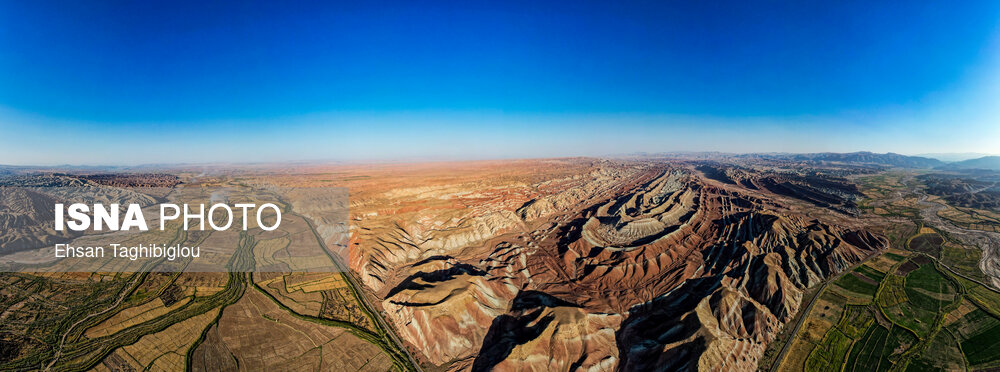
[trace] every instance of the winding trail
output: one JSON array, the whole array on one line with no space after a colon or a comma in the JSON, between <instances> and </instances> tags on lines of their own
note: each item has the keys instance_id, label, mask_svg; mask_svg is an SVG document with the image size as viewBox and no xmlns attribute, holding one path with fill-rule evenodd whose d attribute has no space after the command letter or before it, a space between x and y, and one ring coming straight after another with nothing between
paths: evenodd
<instances>
[{"instance_id":1,"label":"winding trail","mask_svg":"<svg viewBox=\"0 0 1000 372\"><path fill-rule=\"evenodd\" d=\"M802 324L811 311L817 300L831 281L826 281L819 287L807 306L803 309L803 313L796 322L790 334L789 338L782 347L782 348L775 360L771 366L770 371L774 372L778 370L795 339Z\"/></svg>"},{"instance_id":2,"label":"winding trail","mask_svg":"<svg viewBox=\"0 0 1000 372\"><path fill-rule=\"evenodd\" d=\"M363 311L375 322L375 326L380 330L380 334L396 347L397 351L401 352L410 365L405 367L409 367L419 372L423 370L417 360L406 347L404 342L400 340L394 329L388 323L374 305L371 304L364 291L362 286L352 274L346 263L337 255L329 255L332 262L346 280L348 285L361 306ZM329 253L330 249L326 246L325 241L315 227L311 219L291 211L289 214L302 218L306 223L317 240L318 244L324 247L324 251ZM291 205L279 198L278 200L287 205Z\"/></svg>"},{"instance_id":3,"label":"winding trail","mask_svg":"<svg viewBox=\"0 0 1000 372\"><path fill-rule=\"evenodd\" d=\"M843 276L851 273L858 267L875 257L880 256L885 250L879 250L860 261L824 281L810 301L801 311L803 312L794 325L788 340L782 346L782 348L771 367L769 372L774 372L778 370L782 363L784 358L794 342L798 333L800 328L811 311L816 302L821 296L828 285Z\"/></svg>"},{"instance_id":4,"label":"winding trail","mask_svg":"<svg viewBox=\"0 0 1000 372\"><path fill-rule=\"evenodd\" d=\"M127 289L122 291L116 301L109 307L101 311L94 313L92 313L72 324L66 331L61 338L59 344L52 360L49 364L45 366L44 370L49 371L58 361L62 354L67 338L77 326L94 317L99 316L117 308L134 290L142 281L145 275L137 275L137 279Z\"/></svg>"}]
</instances>

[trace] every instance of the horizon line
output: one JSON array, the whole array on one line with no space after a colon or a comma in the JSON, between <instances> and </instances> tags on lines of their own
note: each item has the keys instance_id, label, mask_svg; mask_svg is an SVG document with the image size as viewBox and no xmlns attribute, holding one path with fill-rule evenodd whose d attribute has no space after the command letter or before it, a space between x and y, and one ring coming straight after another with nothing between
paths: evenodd
<instances>
[{"instance_id":1,"label":"horizon line","mask_svg":"<svg viewBox=\"0 0 1000 372\"><path fill-rule=\"evenodd\" d=\"M854 154L865 153L879 155L897 155L933 159L946 163L960 162L965 160L941 160L930 155L976 155L966 160L995 156L1000 156L1000 153L954 152L907 154L892 152L878 152L867 150L842 152L834 151L806 152L769 151L734 152L716 151L671 151L655 152L641 151L600 155L575 155L540 157L493 157L454 159L443 157L420 157L373 159L306 159L263 161L222 161L143 163L133 164L68 163L54 164L12 164L0 163L0 168L38 168L42 169L51 168L131 168L135 169L150 168L191 167L246 166L291 165L359 165L392 164L446 163L457 162L507 161L530 160L573 159L579 158L610 159L637 156L681 155L703 155L710 154L726 156L761 155L837 154Z\"/></svg>"}]
</instances>

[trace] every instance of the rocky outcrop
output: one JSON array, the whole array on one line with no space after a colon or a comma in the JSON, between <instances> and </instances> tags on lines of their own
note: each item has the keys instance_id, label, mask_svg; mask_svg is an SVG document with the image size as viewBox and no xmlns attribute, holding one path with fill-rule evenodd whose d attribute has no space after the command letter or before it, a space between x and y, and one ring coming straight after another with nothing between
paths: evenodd
<instances>
[{"instance_id":1,"label":"rocky outcrop","mask_svg":"<svg viewBox=\"0 0 1000 372\"><path fill-rule=\"evenodd\" d=\"M526 370L541 371L564 370L609 370L618 363L618 352L615 346L615 331L623 320L619 314L591 313L578 306L537 291L521 291L511 304L511 311L495 318L471 367L472 371L517 371Z\"/></svg>"}]
</instances>

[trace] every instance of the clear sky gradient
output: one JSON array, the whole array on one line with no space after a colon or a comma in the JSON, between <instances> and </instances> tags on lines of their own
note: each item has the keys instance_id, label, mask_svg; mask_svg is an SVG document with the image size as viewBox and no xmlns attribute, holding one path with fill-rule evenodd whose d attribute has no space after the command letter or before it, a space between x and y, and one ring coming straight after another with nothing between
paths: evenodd
<instances>
[{"instance_id":1,"label":"clear sky gradient","mask_svg":"<svg viewBox=\"0 0 1000 372\"><path fill-rule=\"evenodd\" d=\"M1000 153L1000 2L764 1L669 1L594 3L490 2L262 2L44 1L0 1L0 164L123 164L226 161L468 159L563 156L670 151L782 152L865 151L909 153L952 152Z\"/></svg>"}]
</instances>

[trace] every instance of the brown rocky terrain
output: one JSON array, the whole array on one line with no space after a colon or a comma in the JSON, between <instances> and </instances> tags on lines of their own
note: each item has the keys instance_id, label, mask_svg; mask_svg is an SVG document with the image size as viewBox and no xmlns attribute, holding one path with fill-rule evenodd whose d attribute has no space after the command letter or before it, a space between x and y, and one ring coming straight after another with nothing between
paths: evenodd
<instances>
[{"instance_id":1,"label":"brown rocky terrain","mask_svg":"<svg viewBox=\"0 0 1000 372\"><path fill-rule=\"evenodd\" d=\"M177 176L148 174L115 176L102 174L99 181L91 179L87 176L78 176L57 173L40 175L4 177L0 179L0 254L4 254L47 246L68 241L83 234L69 230L55 231L55 213L53 206L57 203L69 204L77 202L110 204L115 203L123 205L134 203L145 206L151 204L156 198L131 188L140 185L148 185L161 184L171 186L176 185ZM155 191L169 191L168 187L161 187ZM154 180L172 180L164 184ZM121 186L110 186L116 184Z\"/></svg>"},{"instance_id":2,"label":"brown rocky terrain","mask_svg":"<svg viewBox=\"0 0 1000 372\"><path fill-rule=\"evenodd\" d=\"M856 227L857 222L840 208L851 198L838 182L812 177L779 177L756 170L715 169L741 178L733 183L707 176L698 165L679 162L641 162L582 159L381 166L308 170L306 178L321 184L320 177L351 189L351 268L381 304L383 313L422 363L454 369L539 370L566 369L609 370L655 370L700 369L753 370L766 345L799 308L803 291L887 245L886 239Z\"/></svg>"},{"instance_id":3,"label":"brown rocky terrain","mask_svg":"<svg viewBox=\"0 0 1000 372\"><path fill-rule=\"evenodd\" d=\"M179 177L49 175L7 178L6 212L47 221L54 201L73 199L73 193L53 186L87 187L95 201L123 200L148 204L156 197L119 187L183 183L340 187L349 189L348 265L352 274L323 281L322 291L299 292L279 277L219 276L212 285L201 283L211 276L137 277L143 287L170 288L170 280L196 280L196 284L176 284L212 301L201 306L176 310L112 335L117 345L131 345L142 332L164 331L136 345L89 357L93 344L66 342L72 327L53 343L53 357L24 354L51 363L100 358L105 367L148 364L141 351L185 334L192 346L187 365L193 369L276 368L281 365L379 369L408 366L410 357L393 350L401 343L427 370L754 370L768 345L800 309L804 291L887 246L886 239L865 230L852 212L858 189L839 176L774 167L695 160L613 160L576 158L444 163L271 167L207 178L202 170L177 172ZM318 223L325 219L310 208L331 200L301 199L294 209ZM118 311L102 310L77 322L96 322ZM56 240L60 237L44 231L29 234ZM320 222L315 233L325 237L329 232ZM162 306L181 301L168 295ZM119 307L106 299L106 310ZM177 326L160 330L161 323Z\"/></svg>"},{"instance_id":4,"label":"brown rocky terrain","mask_svg":"<svg viewBox=\"0 0 1000 372\"><path fill-rule=\"evenodd\" d=\"M51 196L28 189L12 187L0 187L0 232L0 253L7 253L24 249L64 242L70 238L81 234L67 230L63 231L55 231L53 224L55 213L52 207L57 201Z\"/></svg>"}]
</instances>

